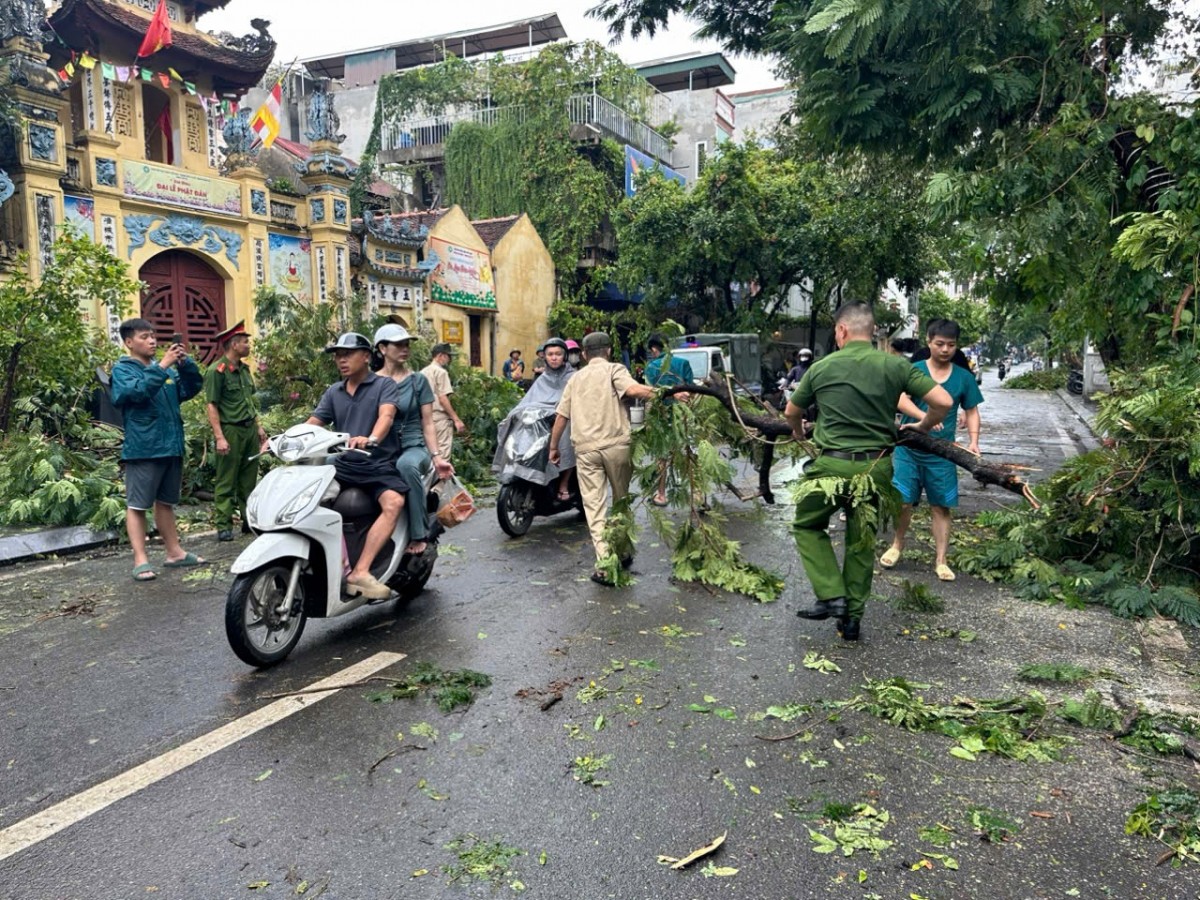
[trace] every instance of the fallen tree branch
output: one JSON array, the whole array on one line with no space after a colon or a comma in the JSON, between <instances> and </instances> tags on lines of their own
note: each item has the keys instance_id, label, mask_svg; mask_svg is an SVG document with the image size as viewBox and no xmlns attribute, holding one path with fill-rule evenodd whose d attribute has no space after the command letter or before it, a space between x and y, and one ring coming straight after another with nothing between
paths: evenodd
<instances>
[{"instance_id":1,"label":"fallen tree branch","mask_svg":"<svg viewBox=\"0 0 1200 900\"><path fill-rule=\"evenodd\" d=\"M970 472L980 483L999 487L1023 497L1036 507L1037 503L1028 489L1028 484L1020 475L1021 467L1006 463L989 463L953 442L939 439L911 429L901 430L897 445L939 456ZM764 443L763 464L759 471L760 493L766 503L772 503L774 498L769 486L769 473L773 460L775 443L793 439L792 427L783 417L767 413L751 413L737 408L725 382L711 379L704 384L677 385L665 390L663 396L684 393L713 397L722 403L733 417L749 430L754 429L764 436L775 440Z\"/></svg>"}]
</instances>

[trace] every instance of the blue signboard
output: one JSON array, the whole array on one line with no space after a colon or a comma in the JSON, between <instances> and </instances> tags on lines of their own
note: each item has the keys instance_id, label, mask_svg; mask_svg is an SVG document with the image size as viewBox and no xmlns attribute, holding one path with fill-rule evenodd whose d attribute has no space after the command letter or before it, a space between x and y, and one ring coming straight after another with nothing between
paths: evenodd
<instances>
[{"instance_id":1,"label":"blue signboard","mask_svg":"<svg viewBox=\"0 0 1200 900\"><path fill-rule=\"evenodd\" d=\"M636 175L645 170L658 170L666 177L674 180L686 187L686 178L653 158L637 150L629 145L625 145L625 192L628 197L634 196L636 192Z\"/></svg>"}]
</instances>

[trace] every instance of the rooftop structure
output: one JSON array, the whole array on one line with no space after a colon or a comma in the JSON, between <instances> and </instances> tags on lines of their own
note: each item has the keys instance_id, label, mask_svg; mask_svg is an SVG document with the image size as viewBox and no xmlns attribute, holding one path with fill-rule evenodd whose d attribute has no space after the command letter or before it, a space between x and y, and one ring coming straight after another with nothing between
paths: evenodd
<instances>
[{"instance_id":1,"label":"rooftop structure","mask_svg":"<svg viewBox=\"0 0 1200 900\"><path fill-rule=\"evenodd\" d=\"M721 52L700 55L686 54L645 62L634 66L637 72L659 91L665 93L687 90L699 90L727 86L734 83L736 76L735 71Z\"/></svg>"},{"instance_id":2,"label":"rooftop structure","mask_svg":"<svg viewBox=\"0 0 1200 900\"><path fill-rule=\"evenodd\" d=\"M301 61L314 76L343 80L347 87L377 83L384 74L439 62L451 54L464 59L536 47L566 38L566 34L557 14L552 13L478 29L466 30L305 59Z\"/></svg>"},{"instance_id":3,"label":"rooftop structure","mask_svg":"<svg viewBox=\"0 0 1200 900\"><path fill-rule=\"evenodd\" d=\"M192 0L194 2L168 5L169 10L183 9L171 16L173 44L154 54L153 65L159 69L174 68L187 81L199 81L201 73L210 78L215 91L240 93L260 80L273 60L276 45L266 30L270 23L255 19L251 23L258 33L237 38L225 35L218 36L183 27L175 20L181 15L193 21L212 9L224 6L229 0ZM48 18L54 31L69 47L84 47L138 45L149 27L154 7L148 2L145 7L107 0L63 0Z\"/></svg>"}]
</instances>

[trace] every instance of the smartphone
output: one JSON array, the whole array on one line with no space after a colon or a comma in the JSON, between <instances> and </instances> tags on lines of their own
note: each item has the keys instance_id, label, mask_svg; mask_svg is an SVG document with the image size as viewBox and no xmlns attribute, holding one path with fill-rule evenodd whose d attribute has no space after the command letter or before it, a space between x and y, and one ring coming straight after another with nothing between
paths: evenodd
<instances>
[{"instance_id":1,"label":"smartphone","mask_svg":"<svg viewBox=\"0 0 1200 900\"><path fill-rule=\"evenodd\" d=\"M174 345L179 344L183 344L184 337L182 333L176 332L171 339L171 344Z\"/></svg>"}]
</instances>

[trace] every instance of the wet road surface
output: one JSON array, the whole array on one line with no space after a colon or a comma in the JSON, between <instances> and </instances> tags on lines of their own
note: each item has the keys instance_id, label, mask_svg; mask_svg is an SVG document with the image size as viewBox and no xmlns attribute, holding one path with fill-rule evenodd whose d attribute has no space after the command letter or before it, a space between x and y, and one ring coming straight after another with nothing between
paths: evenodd
<instances>
[{"instance_id":1,"label":"wet road surface","mask_svg":"<svg viewBox=\"0 0 1200 900\"><path fill-rule=\"evenodd\" d=\"M999 587L966 579L940 587L916 553L877 585L859 646L842 644L830 624L801 622L794 613L812 600L786 529L790 509L722 499L747 557L786 576L785 596L772 605L670 580L668 550L644 528L630 589L615 591L590 583L591 554L584 527L573 515L538 520L525 539L506 539L489 508L443 537L443 555L427 591L407 608L385 603L333 621L313 620L289 661L265 673L246 668L226 647L222 620L229 565L242 543L191 542L212 565L134 585L124 551L0 571L0 830L8 828L283 699L299 710L0 860L0 898L264 897L416 898L524 893L549 898L1065 897L1184 898L1200 893L1196 870L1154 866L1161 846L1123 834L1124 815L1169 767L1131 759L1099 736L1078 733L1061 761L1022 764L983 753L972 763L948 755L953 742L941 735L908 733L867 715L828 706L856 695L865 679L901 676L927 684L930 700L1017 694L1016 669L1032 660L1067 659L1117 672L1128 692L1162 701L1185 693L1197 664L1188 633L1170 654L1139 627L1100 611L1020 604ZM999 391L985 383L983 451L1048 471L1087 443L1080 424L1054 395ZM421 662L490 675L473 706L445 714L423 697L378 704L368 698L388 685L371 680L310 703L295 692L384 652L406 657L369 677L400 679ZM888 814L878 852L816 854L813 833L835 834L829 809L861 803ZM452 841L475 837L519 852L490 882L451 883ZM932 585L947 603L941 616L901 613L892 604L899 576ZM968 811L982 807L1013 820L1014 835L996 844L980 839ZM681 872L657 862L660 854L680 858L724 833L724 847ZM972 509L1011 498L971 488L964 504ZM826 672L803 665L810 651L841 668ZM926 840L940 824L947 830L945 847Z\"/></svg>"}]
</instances>

